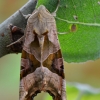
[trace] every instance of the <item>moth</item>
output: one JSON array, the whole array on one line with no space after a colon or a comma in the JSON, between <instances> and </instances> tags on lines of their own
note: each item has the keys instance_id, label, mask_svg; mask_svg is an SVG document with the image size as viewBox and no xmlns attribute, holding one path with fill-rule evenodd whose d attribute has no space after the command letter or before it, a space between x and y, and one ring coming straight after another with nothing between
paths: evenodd
<instances>
[{"instance_id":1,"label":"moth","mask_svg":"<svg viewBox=\"0 0 100 100\"><path fill-rule=\"evenodd\" d=\"M55 20L53 16L45 7L45 6L42 5L35 10L33 12L28 19L24 37L25 37L24 39L22 51L21 62L20 75L20 79L19 100L33 100L33 99L36 95L42 91L47 92L52 96L53 100L66 100L66 84L65 80L64 71L63 59L59 42L57 34L56 24Z\"/></svg>"}]
</instances>

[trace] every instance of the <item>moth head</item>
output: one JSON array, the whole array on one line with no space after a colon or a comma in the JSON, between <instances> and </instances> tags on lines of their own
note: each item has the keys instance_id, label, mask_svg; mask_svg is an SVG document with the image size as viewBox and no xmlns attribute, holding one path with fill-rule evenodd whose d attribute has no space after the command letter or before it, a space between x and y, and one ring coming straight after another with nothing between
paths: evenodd
<instances>
[{"instance_id":1,"label":"moth head","mask_svg":"<svg viewBox=\"0 0 100 100\"><path fill-rule=\"evenodd\" d=\"M38 9L38 12L42 12L41 13L45 12L50 13L46 8L44 5L40 5Z\"/></svg>"},{"instance_id":2,"label":"moth head","mask_svg":"<svg viewBox=\"0 0 100 100\"><path fill-rule=\"evenodd\" d=\"M38 9L40 11L44 11L46 9L44 5L40 5Z\"/></svg>"},{"instance_id":3,"label":"moth head","mask_svg":"<svg viewBox=\"0 0 100 100\"><path fill-rule=\"evenodd\" d=\"M40 5L38 9L46 9L44 5Z\"/></svg>"}]
</instances>

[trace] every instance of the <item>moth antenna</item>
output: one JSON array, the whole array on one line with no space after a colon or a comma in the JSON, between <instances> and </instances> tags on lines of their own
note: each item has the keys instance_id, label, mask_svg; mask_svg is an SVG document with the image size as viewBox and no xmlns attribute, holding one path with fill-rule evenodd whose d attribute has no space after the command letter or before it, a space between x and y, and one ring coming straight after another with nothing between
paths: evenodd
<instances>
[{"instance_id":1,"label":"moth antenna","mask_svg":"<svg viewBox=\"0 0 100 100\"><path fill-rule=\"evenodd\" d=\"M32 14L24 15L19 9L19 13L26 19L28 19L31 15Z\"/></svg>"},{"instance_id":2,"label":"moth antenna","mask_svg":"<svg viewBox=\"0 0 100 100\"><path fill-rule=\"evenodd\" d=\"M58 3L56 8L54 12L50 13L55 17L56 17L56 13L58 10L60 4L60 0L58 0Z\"/></svg>"},{"instance_id":3,"label":"moth antenna","mask_svg":"<svg viewBox=\"0 0 100 100\"><path fill-rule=\"evenodd\" d=\"M24 38L26 36L22 36L21 38L14 42L6 46L7 47L9 47L17 43L21 42Z\"/></svg>"}]
</instances>

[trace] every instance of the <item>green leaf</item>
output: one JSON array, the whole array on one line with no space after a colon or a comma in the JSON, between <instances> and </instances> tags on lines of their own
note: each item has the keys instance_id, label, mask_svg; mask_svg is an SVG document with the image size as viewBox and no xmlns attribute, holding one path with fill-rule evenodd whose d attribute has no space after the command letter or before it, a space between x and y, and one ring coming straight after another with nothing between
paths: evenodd
<instances>
[{"instance_id":1,"label":"green leaf","mask_svg":"<svg viewBox=\"0 0 100 100\"><path fill-rule=\"evenodd\" d=\"M95 60L99 58L100 58L100 5L98 0L60 0L60 5L58 11L57 10L57 15L55 19L56 19L57 27L59 33L67 33L65 34L60 34L58 35L60 42L61 47L64 59L68 62L83 62L89 60ZM47 9L51 12L52 12L56 9L58 0L39 0L38 2L38 6L42 4L43 5L45 5Z\"/></svg>"}]
</instances>

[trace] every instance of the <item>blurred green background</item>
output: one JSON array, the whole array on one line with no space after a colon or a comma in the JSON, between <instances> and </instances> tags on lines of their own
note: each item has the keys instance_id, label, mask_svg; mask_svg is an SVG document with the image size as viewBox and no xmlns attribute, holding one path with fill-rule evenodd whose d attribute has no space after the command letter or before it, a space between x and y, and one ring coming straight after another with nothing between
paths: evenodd
<instances>
[{"instance_id":1,"label":"blurred green background","mask_svg":"<svg viewBox=\"0 0 100 100\"><path fill-rule=\"evenodd\" d=\"M65 62L65 72L67 84L67 99L70 100L100 100L100 59L95 60L97 61L89 61L82 63L69 63ZM0 59L0 100L19 100L18 96L19 90L19 80L20 62L20 58L21 54L9 54L11 55L7 55L1 58ZM29 0L0 0L0 23L1 23L5 20L16 11ZM41 93L34 99L37 100L52 100L50 96L46 93Z\"/></svg>"}]
</instances>

